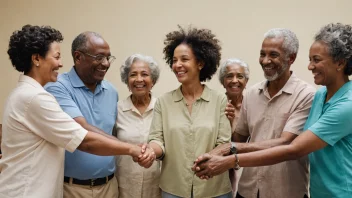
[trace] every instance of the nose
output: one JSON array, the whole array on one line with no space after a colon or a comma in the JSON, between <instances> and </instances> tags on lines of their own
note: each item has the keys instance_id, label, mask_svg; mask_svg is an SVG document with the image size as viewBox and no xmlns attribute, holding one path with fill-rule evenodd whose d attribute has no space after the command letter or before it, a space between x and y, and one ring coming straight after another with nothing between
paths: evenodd
<instances>
[{"instance_id":1,"label":"nose","mask_svg":"<svg viewBox=\"0 0 352 198\"><path fill-rule=\"evenodd\" d=\"M264 56L263 58L262 56L260 63L261 61L262 65L266 65L271 63L272 62L270 58L268 56Z\"/></svg>"},{"instance_id":2,"label":"nose","mask_svg":"<svg viewBox=\"0 0 352 198\"><path fill-rule=\"evenodd\" d=\"M109 62L107 57L104 57L101 63L103 66L109 67L110 66L110 62Z\"/></svg>"},{"instance_id":3,"label":"nose","mask_svg":"<svg viewBox=\"0 0 352 198\"><path fill-rule=\"evenodd\" d=\"M313 62L309 62L308 66L308 70L312 70L316 67L311 63Z\"/></svg>"},{"instance_id":4,"label":"nose","mask_svg":"<svg viewBox=\"0 0 352 198\"><path fill-rule=\"evenodd\" d=\"M136 81L139 82L143 80L142 76L141 75L137 75Z\"/></svg>"},{"instance_id":5,"label":"nose","mask_svg":"<svg viewBox=\"0 0 352 198\"><path fill-rule=\"evenodd\" d=\"M232 81L230 82L237 83L238 81L238 80L237 76L233 76Z\"/></svg>"}]
</instances>

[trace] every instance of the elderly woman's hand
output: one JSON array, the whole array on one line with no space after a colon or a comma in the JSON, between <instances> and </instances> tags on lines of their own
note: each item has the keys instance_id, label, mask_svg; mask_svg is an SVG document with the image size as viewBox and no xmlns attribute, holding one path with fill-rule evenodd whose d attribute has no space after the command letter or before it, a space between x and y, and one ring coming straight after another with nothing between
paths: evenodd
<instances>
[{"instance_id":1,"label":"elderly woman's hand","mask_svg":"<svg viewBox=\"0 0 352 198\"><path fill-rule=\"evenodd\" d=\"M153 149L147 144L143 144L142 146L141 144L141 152L142 154L137 158L133 158L133 159L136 163L137 161L139 165L145 168L149 168L153 163L156 158L156 155Z\"/></svg>"},{"instance_id":2,"label":"elderly woman's hand","mask_svg":"<svg viewBox=\"0 0 352 198\"><path fill-rule=\"evenodd\" d=\"M235 117L235 107L231 104L231 100L229 100L226 106L225 110L225 114L229 120L232 125L232 123Z\"/></svg>"}]
</instances>

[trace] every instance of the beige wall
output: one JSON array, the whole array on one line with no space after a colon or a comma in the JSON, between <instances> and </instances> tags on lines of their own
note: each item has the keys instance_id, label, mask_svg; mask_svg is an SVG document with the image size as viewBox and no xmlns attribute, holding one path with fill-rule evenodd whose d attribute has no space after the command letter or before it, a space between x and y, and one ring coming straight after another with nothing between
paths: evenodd
<instances>
[{"instance_id":1,"label":"beige wall","mask_svg":"<svg viewBox=\"0 0 352 198\"><path fill-rule=\"evenodd\" d=\"M197 27L210 28L222 42L222 58L237 57L246 61L250 66L251 71L249 85L264 79L261 68L258 62L259 52L263 36L268 29L276 27L288 27L296 33L300 41L300 48L297 60L291 68L295 71L297 75L308 82L313 83L312 74L307 70L308 58L308 50L315 32L322 26L331 22L339 22L352 24L352 0L346 0L211 0L99 0L63 0L59 1L41 0L0 0L0 73L1 77L0 90L0 124L2 119L3 107L8 94L16 85L19 73L12 68L7 53L8 41L12 32L19 29L25 24L50 25L63 33L65 39L61 46L63 57L64 67L61 72L68 71L72 65L72 59L70 55L70 49L71 43L75 36L84 31L89 30L101 33L110 45L112 53L118 58L111 66L106 78L116 86L122 99L128 95L127 86L120 82L119 67L125 58L133 53L141 53L153 56L161 67L161 77L158 84L154 87L153 92L157 96L178 86L177 81L164 61L162 51L165 34L177 28L177 24L185 25L192 24ZM217 89L222 89L215 75L209 83L210 87Z\"/></svg>"}]
</instances>

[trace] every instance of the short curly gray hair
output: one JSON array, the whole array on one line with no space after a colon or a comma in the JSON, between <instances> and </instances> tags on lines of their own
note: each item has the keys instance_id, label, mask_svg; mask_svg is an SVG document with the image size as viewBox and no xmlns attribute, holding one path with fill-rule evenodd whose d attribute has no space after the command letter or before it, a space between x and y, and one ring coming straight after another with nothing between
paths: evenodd
<instances>
[{"instance_id":1,"label":"short curly gray hair","mask_svg":"<svg viewBox=\"0 0 352 198\"><path fill-rule=\"evenodd\" d=\"M152 57L143 55L141 54L134 54L130 56L129 56L121 66L120 69L121 81L126 84L128 84L128 77L131 67L132 64L137 61L141 61L145 62L149 66L151 74L151 76L153 84L155 84L157 81L160 75L160 70L156 62Z\"/></svg>"},{"instance_id":2,"label":"short curly gray hair","mask_svg":"<svg viewBox=\"0 0 352 198\"><path fill-rule=\"evenodd\" d=\"M299 46L299 42L295 33L288 29L284 28L275 28L270 30L264 34L264 38L282 38L284 39L283 44L282 46L286 53L286 57L287 57L293 54L297 54L298 52Z\"/></svg>"},{"instance_id":3,"label":"short curly gray hair","mask_svg":"<svg viewBox=\"0 0 352 198\"><path fill-rule=\"evenodd\" d=\"M319 32L315 35L315 41L321 41L325 43L328 47L329 53L335 62L338 61L345 60L347 64L345 68L344 72L347 76L352 74L352 29L351 25L344 25L340 23L331 23L321 28Z\"/></svg>"},{"instance_id":4,"label":"short curly gray hair","mask_svg":"<svg viewBox=\"0 0 352 198\"><path fill-rule=\"evenodd\" d=\"M226 60L220 65L219 72L219 80L222 85L224 83L224 79L226 74L226 68L230 65L234 64L238 64L239 66L243 67L245 73L245 77L248 81L249 77L249 75L250 73L248 64L241 60L242 59L234 58L230 58Z\"/></svg>"}]
</instances>

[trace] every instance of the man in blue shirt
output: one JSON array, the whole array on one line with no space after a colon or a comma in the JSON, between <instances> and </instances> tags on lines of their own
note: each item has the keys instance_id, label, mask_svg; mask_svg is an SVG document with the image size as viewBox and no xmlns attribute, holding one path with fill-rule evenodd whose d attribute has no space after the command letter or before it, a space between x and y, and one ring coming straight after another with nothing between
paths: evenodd
<instances>
[{"instance_id":1,"label":"man in blue shirt","mask_svg":"<svg viewBox=\"0 0 352 198\"><path fill-rule=\"evenodd\" d=\"M94 32L83 32L73 40L71 52L74 60L74 66L69 72L59 75L57 82L46 85L46 90L55 96L62 109L84 128L90 131L112 135L112 131L117 117L117 108L118 94L116 90L104 77L115 57L111 55L109 46L105 40L98 34ZM114 176L115 168L115 160L113 156L99 156L86 153L78 150L72 153L66 152L65 157L64 182L64 197L93 197L115 198L118 194L118 185Z\"/></svg>"}]
</instances>

